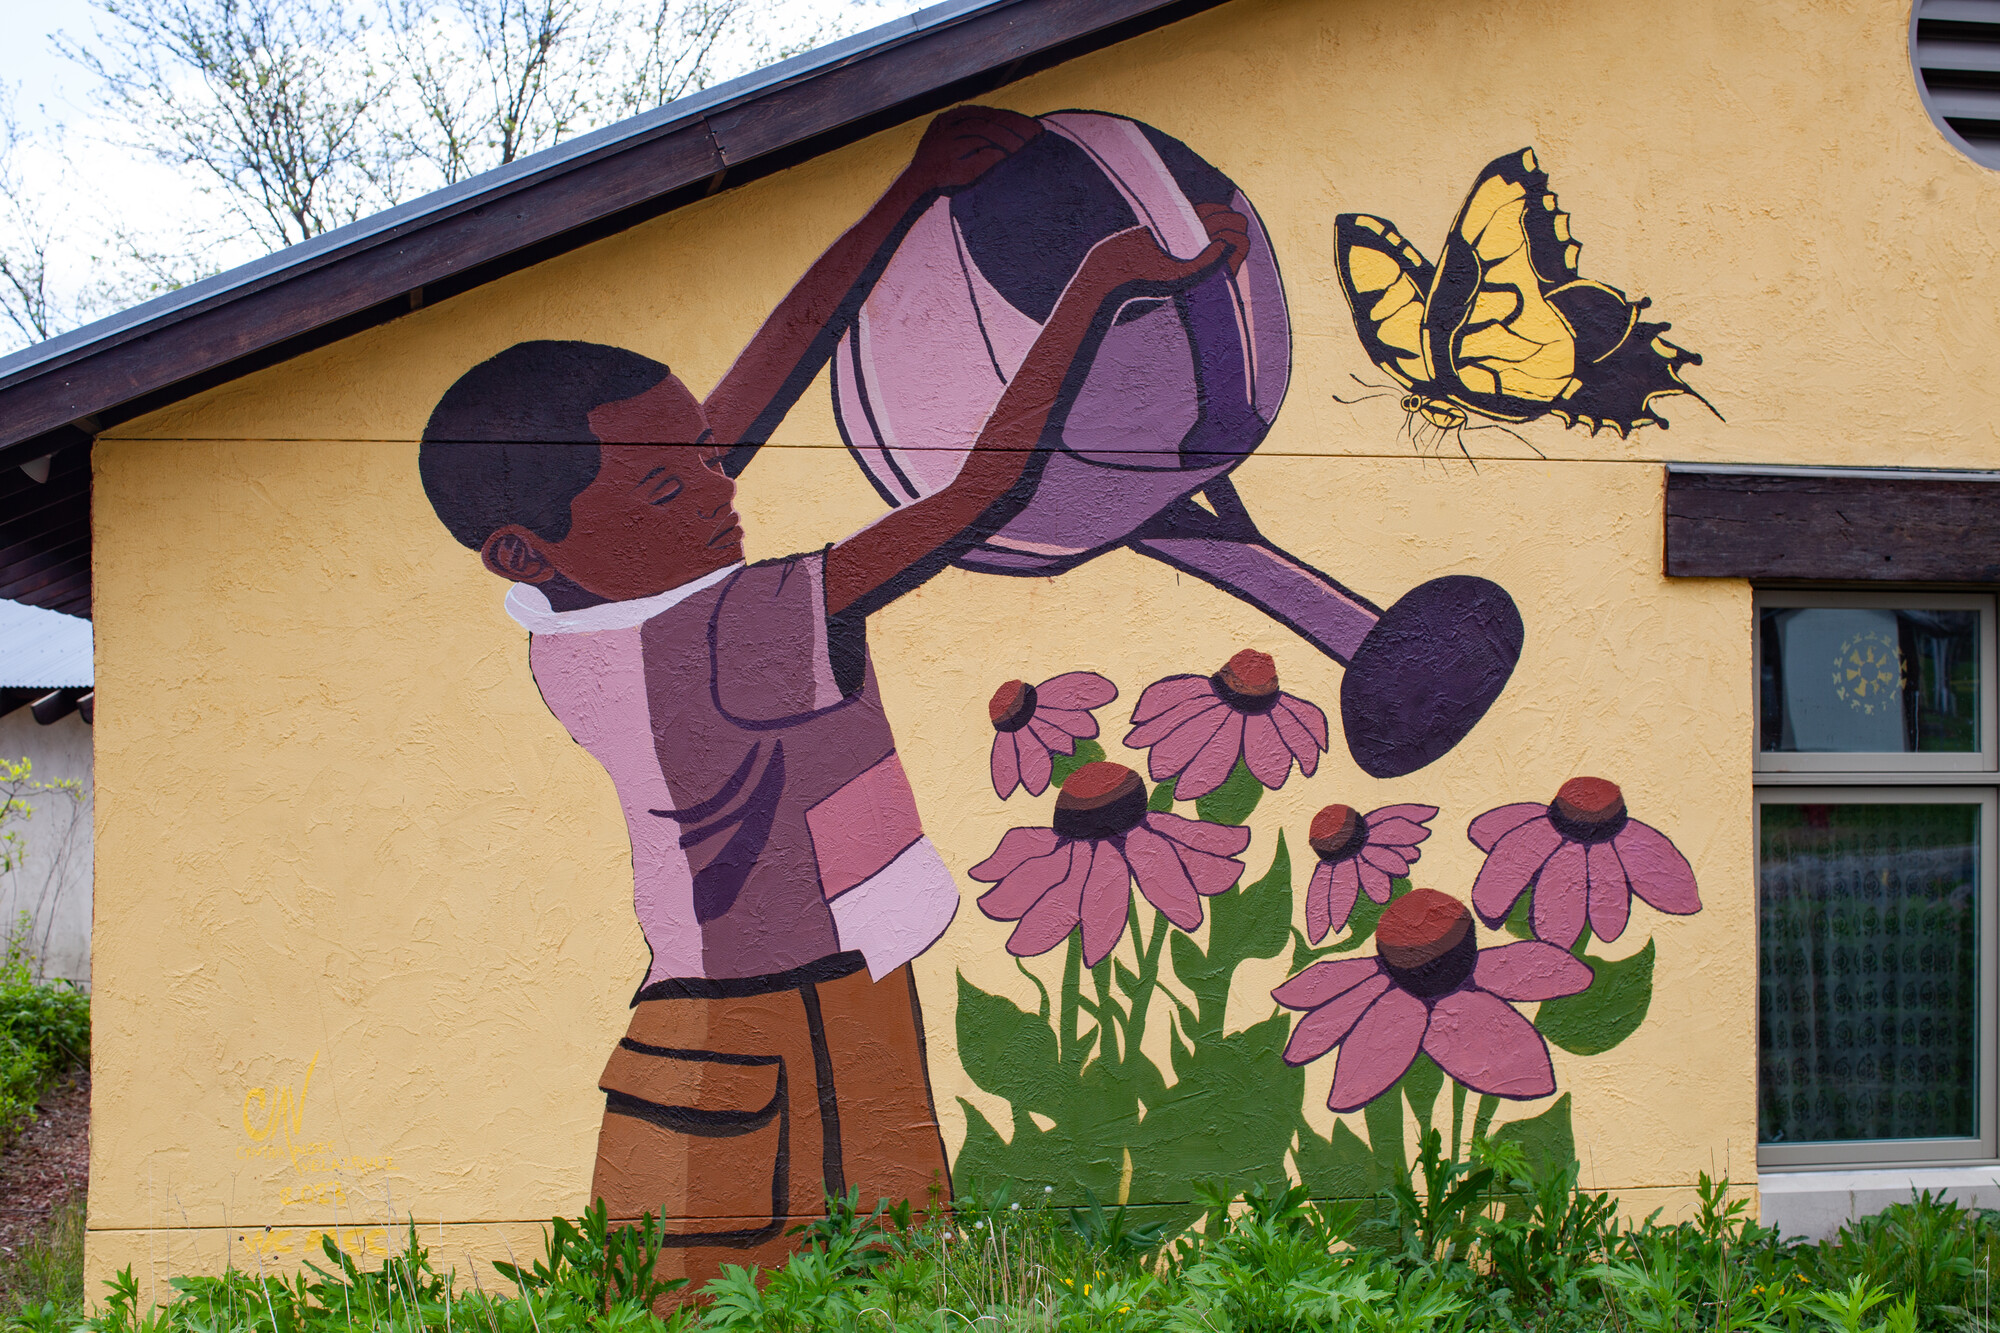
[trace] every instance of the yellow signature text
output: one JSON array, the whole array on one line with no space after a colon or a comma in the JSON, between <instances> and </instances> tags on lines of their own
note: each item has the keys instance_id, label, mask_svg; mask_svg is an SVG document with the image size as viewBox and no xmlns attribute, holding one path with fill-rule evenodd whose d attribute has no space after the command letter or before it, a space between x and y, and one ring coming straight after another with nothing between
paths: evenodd
<instances>
[{"instance_id":1,"label":"yellow signature text","mask_svg":"<svg viewBox=\"0 0 2000 1333\"><path fill-rule=\"evenodd\" d=\"M339 1250L356 1257L386 1256L389 1252L386 1228L379 1227L344 1227L308 1229L281 1227L239 1233L238 1240L254 1255L265 1257L296 1254L315 1254L323 1252L323 1239L331 1238Z\"/></svg>"},{"instance_id":2,"label":"yellow signature text","mask_svg":"<svg viewBox=\"0 0 2000 1333\"><path fill-rule=\"evenodd\" d=\"M290 1168L290 1181L279 1186L277 1202L279 1209L347 1209L357 1202L357 1179L394 1169L396 1159L390 1154L341 1153L331 1140L307 1137L307 1103L320 1052L313 1053L299 1082L248 1088L242 1102L241 1117L245 1140L234 1148L237 1159L281 1162ZM254 1253L286 1253L291 1230L266 1229L252 1248ZM317 1239L308 1239L307 1248L316 1248ZM335 1232L309 1232L311 1238ZM354 1229L354 1235L365 1236L365 1229ZM338 1241L344 1249L353 1249L344 1241Z\"/></svg>"}]
</instances>

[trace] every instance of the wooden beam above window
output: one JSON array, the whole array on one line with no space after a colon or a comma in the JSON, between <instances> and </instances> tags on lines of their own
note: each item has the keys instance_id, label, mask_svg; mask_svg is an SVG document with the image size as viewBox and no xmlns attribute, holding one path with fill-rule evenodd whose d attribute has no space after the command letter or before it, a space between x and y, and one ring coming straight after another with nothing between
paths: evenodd
<instances>
[{"instance_id":1,"label":"wooden beam above window","mask_svg":"<svg viewBox=\"0 0 2000 1333\"><path fill-rule=\"evenodd\" d=\"M1665 573L1671 577L1728 577L1761 580L2000 583L2000 472L1958 472L1905 469L1836 469L1668 464L1665 485Z\"/></svg>"}]
</instances>

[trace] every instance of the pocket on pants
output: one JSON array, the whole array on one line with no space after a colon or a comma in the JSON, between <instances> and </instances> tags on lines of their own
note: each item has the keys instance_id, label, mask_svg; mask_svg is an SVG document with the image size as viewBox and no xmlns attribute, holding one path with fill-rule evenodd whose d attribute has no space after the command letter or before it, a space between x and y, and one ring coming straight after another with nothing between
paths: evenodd
<instances>
[{"instance_id":1,"label":"pocket on pants","mask_svg":"<svg viewBox=\"0 0 2000 1333\"><path fill-rule=\"evenodd\" d=\"M599 1083L607 1098L594 1187L614 1220L631 1220L649 1212L661 1218L670 1239L679 1243L752 1243L779 1234L787 1212L790 1123L784 1058L664 1049L625 1039L614 1052Z\"/></svg>"}]
</instances>

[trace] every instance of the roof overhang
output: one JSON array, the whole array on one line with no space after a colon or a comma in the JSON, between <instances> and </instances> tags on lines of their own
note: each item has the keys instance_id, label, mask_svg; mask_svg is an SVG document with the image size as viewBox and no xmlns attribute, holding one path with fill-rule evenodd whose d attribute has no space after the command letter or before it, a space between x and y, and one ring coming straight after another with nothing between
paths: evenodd
<instances>
[{"instance_id":1,"label":"roof overhang","mask_svg":"<svg viewBox=\"0 0 2000 1333\"><path fill-rule=\"evenodd\" d=\"M0 359L0 596L89 615L88 443L102 429L383 322L894 125L1211 7L1222 0L952 0L558 146Z\"/></svg>"}]
</instances>

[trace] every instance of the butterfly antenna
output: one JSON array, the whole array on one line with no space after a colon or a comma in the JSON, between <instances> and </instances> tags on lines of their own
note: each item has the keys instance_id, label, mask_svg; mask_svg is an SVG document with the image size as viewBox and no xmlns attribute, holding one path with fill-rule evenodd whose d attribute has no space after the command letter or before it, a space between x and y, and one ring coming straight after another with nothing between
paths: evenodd
<instances>
[{"instance_id":1,"label":"butterfly antenna","mask_svg":"<svg viewBox=\"0 0 2000 1333\"><path fill-rule=\"evenodd\" d=\"M1459 425L1454 432L1454 437L1462 454L1476 475L1478 471L1477 461L1470 453L1463 438L1467 428Z\"/></svg>"},{"instance_id":2,"label":"butterfly antenna","mask_svg":"<svg viewBox=\"0 0 2000 1333\"><path fill-rule=\"evenodd\" d=\"M1536 453L1538 457L1546 460L1547 455L1524 436L1508 427L1500 424L1494 424L1485 426L1467 428L1472 430L1499 429L1519 440Z\"/></svg>"},{"instance_id":3,"label":"butterfly antenna","mask_svg":"<svg viewBox=\"0 0 2000 1333\"><path fill-rule=\"evenodd\" d=\"M1350 371L1350 379L1362 387L1384 391L1392 394L1396 392L1394 386L1374 384L1361 379Z\"/></svg>"},{"instance_id":4,"label":"butterfly antenna","mask_svg":"<svg viewBox=\"0 0 2000 1333\"><path fill-rule=\"evenodd\" d=\"M1333 401L1346 405L1351 405L1394 395L1390 392L1384 392L1365 395L1352 399L1343 398L1337 394L1331 395Z\"/></svg>"}]
</instances>

